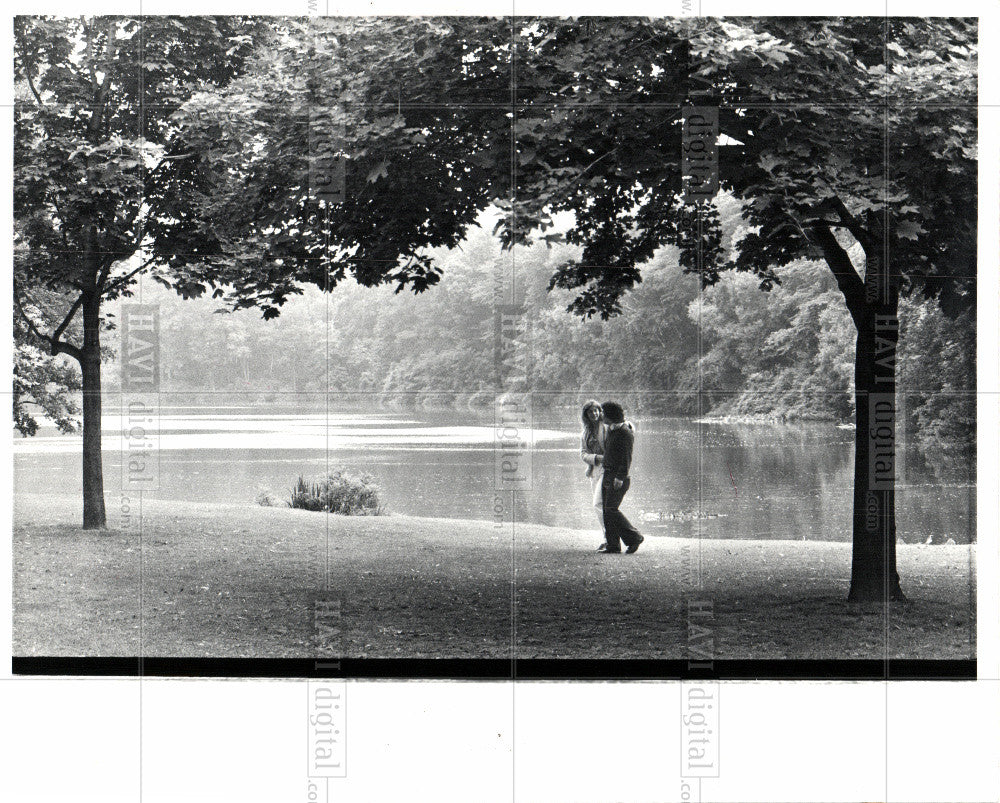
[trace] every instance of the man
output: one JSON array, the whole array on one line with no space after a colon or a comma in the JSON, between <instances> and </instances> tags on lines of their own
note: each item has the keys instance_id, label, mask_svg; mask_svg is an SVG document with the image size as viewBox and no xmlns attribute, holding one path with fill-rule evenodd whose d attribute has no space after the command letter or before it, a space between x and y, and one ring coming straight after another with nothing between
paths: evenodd
<instances>
[{"instance_id":1,"label":"man","mask_svg":"<svg viewBox=\"0 0 1000 803\"><path fill-rule=\"evenodd\" d=\"M630 486L629 472L631 464L634 440L634 431L631 424L625 422L622 406L614 402L607 402L602 406L607 429L603 462L604 471L602 489L606 543L601 545L599 551L606 554L621 553L621 543L625 544L627 554L635 553L644 539L619 509L621 503Z\"/></svg>"}]
</instances>

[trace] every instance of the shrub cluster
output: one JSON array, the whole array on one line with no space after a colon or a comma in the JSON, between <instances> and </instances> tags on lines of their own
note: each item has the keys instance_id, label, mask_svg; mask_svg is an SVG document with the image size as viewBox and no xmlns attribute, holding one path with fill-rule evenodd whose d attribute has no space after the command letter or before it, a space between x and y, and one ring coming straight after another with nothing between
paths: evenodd
<instances>
[{"instance_id":1,"label":"shrub cluster","mask_svg":"<svg viewBox=\"0 0 1000 803\"><path fill-rule=\"evenodd\" d=\"M354 475L343 471L336 471L319 481L307 482L301 475L290 493L289 507L345 515L382 515L384 511L380 489L369 474Z\"/></svg>"}]
</instances>

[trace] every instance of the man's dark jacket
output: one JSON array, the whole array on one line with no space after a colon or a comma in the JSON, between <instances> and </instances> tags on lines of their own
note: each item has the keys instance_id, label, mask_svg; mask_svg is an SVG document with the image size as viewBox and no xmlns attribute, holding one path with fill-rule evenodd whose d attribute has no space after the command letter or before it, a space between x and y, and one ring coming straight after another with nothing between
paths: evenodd
<instances>
[{"instance_id":1,"label":"man's dark jacket","mask_svg":"<svg viewBox=\"0 0 1000 803\"><path fill-rule=\"evenodd\" d=\"M634 432L631 426L627 424L609 430L606 437L604 458L602 463L604 471L603 482L605 486L612 485L614 479L626 480L629 474L632 458L634 439Z\"/></svg>"}]
</instances>

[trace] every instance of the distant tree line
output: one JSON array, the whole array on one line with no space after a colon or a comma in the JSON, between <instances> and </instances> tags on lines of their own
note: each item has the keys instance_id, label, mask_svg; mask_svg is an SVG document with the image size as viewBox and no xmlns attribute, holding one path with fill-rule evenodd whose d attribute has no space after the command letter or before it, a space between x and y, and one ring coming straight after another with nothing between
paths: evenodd
<instances>
[{"instance_id":1,"label":"distant tree line","mask_svg":"<svg viewBox=\"0 0 1000 803\"><path fill-rule=\"evenodd\" d=\"M576 404L583 396L623 395L636 413L695 416L850 422L854 417L852 326L830 272L819 262L802 260L791 266L781 284L763 295L751 274L726 273L715 286L699 291L698 276L683 273L672 248L659 251L638 286L624 300L625 314L613 319L581 321L566 310L572 292L546 289L554 266L572 254L571 246L538 244L516 251L516 271L523 288L532 358L527 386L539 406ZM345 282L332 296L311 288L287 303L279 319L264 322L255 311L219 312L219 303L210 299L185 300L150 284L143 299L161 304L162 390L189 393L202 404L223 396L299 406L322 406L327 388L333 403L477 407L491 405L495 390L494 319L496 282L505 261L512 259L485 230L478 229L455 251L436 255L444 270L440 284L419 296ZM952 323L927 299L906 297L897 369L906 436L937 468L967 471L974 455L975 411L975 317L971 310ZM107 365L108 387L117 385L116 365Z\"/></svg>"}]
</instances>

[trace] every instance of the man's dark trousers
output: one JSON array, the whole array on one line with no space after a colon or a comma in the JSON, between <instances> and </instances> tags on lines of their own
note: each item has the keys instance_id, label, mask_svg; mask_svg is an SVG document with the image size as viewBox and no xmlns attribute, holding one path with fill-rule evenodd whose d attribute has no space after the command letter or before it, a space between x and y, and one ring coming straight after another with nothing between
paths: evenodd
<instances>
[{"instance_id":1,"label":"man's dark trousers","mask_svg":"<svg viewBox=\"0 0 1000 803\"><path fill-rule=\"evenodd\" d=\"M606 536L607 548L612 551L620 550L622 541L628 547L638 544L640 540L640 534L623 513L620 512L619 507L630 486L630 478L625 478L620 489L614 488L613 481L605 482L602 487L603 501L603 515Z\"/></svg>"}]
</instances>

